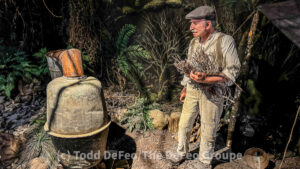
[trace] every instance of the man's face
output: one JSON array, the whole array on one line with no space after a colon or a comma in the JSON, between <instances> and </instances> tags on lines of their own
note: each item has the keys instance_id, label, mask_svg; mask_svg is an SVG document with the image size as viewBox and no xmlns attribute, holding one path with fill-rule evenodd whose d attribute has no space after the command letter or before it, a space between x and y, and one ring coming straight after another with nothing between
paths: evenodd
<instances>
[{"instance_id":1,"label":"man's face","mask_svg":"<svg viewBox=\"0 0 300 169\"><path fill-rule=\"evenodd\" d=\"M190 30L193 34L194 37L203 37L206 33L207 35L207 25L206 25L207 23L205 19L191 19L190 21L191 25L190 26Z\"/></svg>"}]
</instances>

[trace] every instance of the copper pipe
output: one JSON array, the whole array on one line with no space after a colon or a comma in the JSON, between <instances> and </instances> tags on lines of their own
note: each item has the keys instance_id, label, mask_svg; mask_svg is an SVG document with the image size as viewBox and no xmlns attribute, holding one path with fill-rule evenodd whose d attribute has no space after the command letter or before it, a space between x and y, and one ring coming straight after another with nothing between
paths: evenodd
<instances>
[{"instance_id":1,"label":"copper pipe","mask_svg":"<svg viewBox=\"0 0 300 169\"><path fill-rule=\"evenodd\" d=\"M80 50L76 49L70 49L66 50L61 50L51 51L46 54L47 57L52 57L56 58L61 61L63 70L63 75L66 77L79 77L84 76L83 68L82 65L81 54Z\"/></svg>"}]
</instances>

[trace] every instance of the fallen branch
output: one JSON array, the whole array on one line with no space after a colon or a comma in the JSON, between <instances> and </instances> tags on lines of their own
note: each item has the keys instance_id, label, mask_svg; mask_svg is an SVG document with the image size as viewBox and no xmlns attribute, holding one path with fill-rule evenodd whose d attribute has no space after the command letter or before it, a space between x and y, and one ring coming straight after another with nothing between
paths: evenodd
<instances>
[{"instance_id":1,"label":"fallen branch","mask_svg":"<svg viewBox=\"0 0 300 169\"><path fill-rule=\"evenodd\" d=\"M254 15L256 11L254 10L246 19L236 30L233 34L233 36L239 31L250 18Z\"/></svg>"},{"instance_id":2,"label":"fallen branch","mask_svg":"<svg viewBox=\"0 0 300 169\"><path fill-rule=\"evenodd\" d=\"M297 111L293 125L290 133L289 139L285 148L283 157L279 167L279 169L281 169L282 165L286 155L287 149L291 140L294 128L296 124L299 114L300 110L300 106L299 106Z\"/></svg>"}]
</instances>

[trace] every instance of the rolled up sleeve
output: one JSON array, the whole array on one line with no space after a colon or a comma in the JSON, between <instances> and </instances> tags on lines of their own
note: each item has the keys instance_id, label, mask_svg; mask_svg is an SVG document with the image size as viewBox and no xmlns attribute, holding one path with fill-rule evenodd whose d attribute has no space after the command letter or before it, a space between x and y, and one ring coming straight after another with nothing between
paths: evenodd
<instances>
[{"instance_id":1,"label":"rolled up sleeve","mask_svg":"<svg viewBox=\"0 0 300 169\"><path fill-rule=\"evenodd\" d=\"M181 85L185 87L187 86L187 83L190 83L190 78L185 75L184 76L181 82Z\"/></svg>"},{"instance_id":2,"label":"rolled up sleeve","mask_svg":"<svg viewBox=\"0 0 300 169\"><path fill-rule=\"evenodd\" d=\"M240 61L238 56L234 39L231 36L227 35L223 37L221 45L224 59L224 66L225 66L222 72L224 74L230 79L227 83L228 86L232 85L236 80L240 72L240 68L241 66Z\"/></svg>"}]
</instances>

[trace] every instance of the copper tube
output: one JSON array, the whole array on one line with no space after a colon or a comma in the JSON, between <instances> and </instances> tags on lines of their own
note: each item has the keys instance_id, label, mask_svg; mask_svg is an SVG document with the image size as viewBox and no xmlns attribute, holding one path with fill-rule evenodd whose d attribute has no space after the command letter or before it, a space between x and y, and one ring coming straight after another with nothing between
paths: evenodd
<instances>
[{"instance_id":1,"label":"copper tube","mask_svg":"<svg viewBox=\"0 0 300 169\"><path fill-rule=\"evenodd\" d=\"M79 77L84 76L83 68L82 65L81 54L80 50L76 49L70 49L66 50L58 50L49 52L45 55L48 57L53 57L58 59L61 61L63 70L63 75L66 77Z\"/></svg>"}]
</instances>

